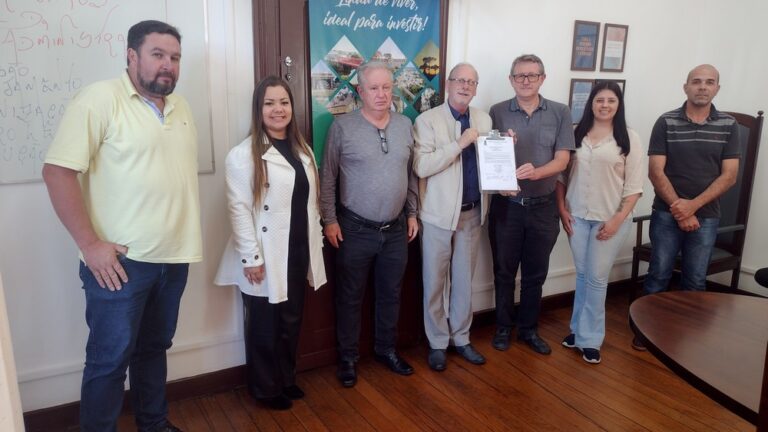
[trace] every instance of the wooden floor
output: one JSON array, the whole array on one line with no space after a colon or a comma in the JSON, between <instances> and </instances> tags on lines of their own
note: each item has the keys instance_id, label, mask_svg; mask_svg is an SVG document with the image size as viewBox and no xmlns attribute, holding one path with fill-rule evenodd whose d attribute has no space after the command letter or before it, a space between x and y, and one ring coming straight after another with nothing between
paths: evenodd
<instances>
[{"instance_id":1,"label":"wooden floor","mask_svg":"<svg viewBox=\"0 0 768 432\"><path fill-rule=\"evenodd\" d=\"M575 352L559 345L568 332L569 308L544 313L540 322L540 334L553 346L552 356L542 356L515 342L508 352L497 352L489 346L494 328L490 326L473 330L472 342L489 360L484 366L473 366L451 353L447 370L441 373L431 371L426 364L426 347L405 350L404 357L415 367L415 374L408 377L397 376L369 358L360 361L358 385L351 389L344 389L337 383L334 367L327 367L299 374L298 383L308 394L289 411L268 411L252 400L243 389L171 403L170 419L186 432L213 431L528 431L754 431L754 427L709 399L669 371L650 354L635 351L630 347L631 335L627 322L626 297L609 298L606 340L602 350L603 363L590 366ZM120 431L135 431L132 417L125 415L120 419Z\"/></svg>"}]
</instances>

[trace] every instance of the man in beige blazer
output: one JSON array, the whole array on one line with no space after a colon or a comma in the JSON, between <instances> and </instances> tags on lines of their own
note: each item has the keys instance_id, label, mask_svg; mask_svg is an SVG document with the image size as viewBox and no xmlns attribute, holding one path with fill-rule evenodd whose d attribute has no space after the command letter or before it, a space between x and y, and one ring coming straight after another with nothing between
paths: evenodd
<instances>
[{"instance_id":1,"label":"man in beige blazer","mask_svg":"<svg viewBox=\"0 0 768 432\"><path fill-rule=\"evenodd\" d=\"M478 74L474 67L467 63L460 63L450 71L447 84L448 101L420 115L416 120L414 128L415 149L414 154L414 171L419 178L419 188L424 296L424 319L425 329L430 345L428 363L433 370L441 371L446 368L446 348L452 344L461 356L473 364L484 364L486 359L470 344L469 335L472 318L471 296L472 279L481 232L481 225L485 219L488 206L487 196L480 191L475 143L480 134L486 134L491 128L491 119L487 113L468 106L477 92Z\"/></svg>"}]
</instances>

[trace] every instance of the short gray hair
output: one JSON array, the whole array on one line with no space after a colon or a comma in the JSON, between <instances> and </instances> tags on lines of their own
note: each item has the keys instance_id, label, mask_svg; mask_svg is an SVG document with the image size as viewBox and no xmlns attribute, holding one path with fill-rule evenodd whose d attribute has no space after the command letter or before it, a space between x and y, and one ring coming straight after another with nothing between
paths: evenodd
<instances>
[{"instance_id":1,"label":"short gray hair","mask_svg":"<svg viewBox=\"0 0 768 432\"><path fill-rule=\"evenodd\" d=\"M455 72L458 68L463 67L468 67L474 72L476 80L479 80L479 75L476 68L471 64L467 62L461 62L457 64L450 70L448 77L448 79L453 78Z\"/></svg>"},{"instance_id":2,"label":"short gray hair","mask_svg":"<svg viewBox=\"0 0 768 432\"><path fill-rule=\"evenodd\" d=\"M358 67L357 72L358 81L359 85L364 86L364 76L368 70L382 69L386 70L389 74L391 79L393 80L392 74L387 64L384 62L377 60L371 60L362 64Z\"/></svg>"},{"instance_id":3,"label":"short gray hair","mask_svg":"<svg viewBox=\"0 0 768 432\"><path fill-rule=\"evenodd\" d=\"M539 73L543 75L545 74L545 69L541 58L533 54L524 54L515 58L510 69L510 76L514 75L514 70L516 66L520 63L527 62L535 63L539 65L539 69L540 69Z\"/></svg>"}]
</instances>

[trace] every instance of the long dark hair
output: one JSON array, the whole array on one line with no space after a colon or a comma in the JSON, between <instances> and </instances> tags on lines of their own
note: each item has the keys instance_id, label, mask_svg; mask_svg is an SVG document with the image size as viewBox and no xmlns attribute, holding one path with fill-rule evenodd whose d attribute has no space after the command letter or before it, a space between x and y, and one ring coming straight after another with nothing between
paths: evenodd
<instances>
[{"instance_id":1,"label":"long dark hair","mask_svg":"<svg viewBox=\"0 0 768 432\"><path fill-rule=\"evenodd\" d=\"M583 139L593 127L594 123L594 114L592 108L593 101L597 93L603 90L608 90L614 93L618 99L619 104L615 115L613 119L613 135L618 145L621 149L621 154L627 156L630 151L630 145L625 116L623 94L618 84L614 81L598 80L591 90L589 97L586 103L583 115L580 121L574 131L576 144L576 148L580 147Z\"/></svg>"},{"instance_id":2,"label":"long dark hair","mask_svg":"<svg viewBox=\"0 0 768 432\"><path fill-rule=\"evenodd\" d=\"M252 142L252 155L254 163L254 182L253 187L254 203L258 205L262 200L268 180L267 168L262 156L273 144L273 139L264 128L263 117L263 109L266 91L270 87L281 87L285 89L289 97L292 111L295 107L293 95L287 83L279 77L271 75L261 80L257 85L254 91L252 106L252 128L251 132ZM302 153L314 160L313 152L300 132L295 117L295 112L293 111L287 129L286 140L291 143L291 151L298 159ZM313 161L312 166L315 173L315 180L318 180L316 167Z\"/></svg>"}]
</instances>

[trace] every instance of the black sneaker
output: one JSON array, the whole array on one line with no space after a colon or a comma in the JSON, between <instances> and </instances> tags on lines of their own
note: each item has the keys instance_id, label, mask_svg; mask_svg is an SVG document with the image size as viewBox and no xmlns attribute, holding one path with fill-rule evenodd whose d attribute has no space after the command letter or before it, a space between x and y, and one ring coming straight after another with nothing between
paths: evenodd
<instances>
[{"instance_id":1,"label":"black sneaker","mask_svg":"<svg viewBox=\"0 0 768 432\"><path fill-rule=\"evenodd\" d=\"M584 348L582 351L583 357L582 355L582 359L588 363L594 364L598 364L601 362L601 358L600 351L596 349L592 348Z\"/></svg>"},{"instance_id":2,"label":"black sneaker","mask_svg":"<svg viewBox=\"0 0 768 432\"><path fill-rule=\"evenodd\" d=\"M632 341L632 348L638 351L647 351L647 349L642 342L637 336L635 336Z\"/></svg>"},{"instance_id":3,"label":"black sneaker","mask_svg":"<svg viewBox=\"0 0 768 432\"><path fill-rule=\"evenodd\" d=\"M562 343L561 343L564 347L569 348L575 348L575 334L571 333L563 339Z\"/></svg>"}]
</instances>

